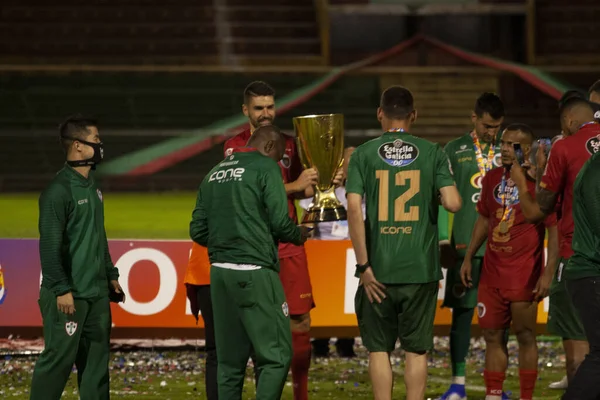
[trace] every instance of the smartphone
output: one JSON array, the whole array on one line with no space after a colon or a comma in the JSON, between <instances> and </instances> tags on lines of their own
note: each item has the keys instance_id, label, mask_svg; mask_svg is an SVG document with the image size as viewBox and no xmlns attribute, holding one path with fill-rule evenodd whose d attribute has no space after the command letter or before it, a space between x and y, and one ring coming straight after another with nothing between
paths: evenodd
<instances>
[{"instance_id":1,"label":"smartphone","mask_svg":"<svg viewBox=\"0 0 600 400\"><path fill-rule=\"evenodd\" d=\"M544 150L546 157L548 157L550 150L552 146L552 139L547 137L543 137L538 140L539 145L543 145L544 146Z\"/></svg>"},{"instance_id":2,"label":"smartphone","mask_svg":"<svg viewBox=\"0 0 600 400\"><path fill-rule=\"evenodd\" d=\"M524 154L522 149L520 143L513 143L513 148L516 159L519 164L519 165L523 165L525 163Z\"/></svg>"}]
</instances>

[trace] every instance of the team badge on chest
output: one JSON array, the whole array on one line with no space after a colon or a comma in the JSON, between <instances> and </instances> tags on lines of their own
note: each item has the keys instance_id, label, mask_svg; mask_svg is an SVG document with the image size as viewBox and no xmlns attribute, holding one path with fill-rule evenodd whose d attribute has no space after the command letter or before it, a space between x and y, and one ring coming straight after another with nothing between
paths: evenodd
<instances>
[{"instance_id":1,"label":"team badge on chest","mask_svg":"<svg viewBox=\"0 0 600 400\"><path fill-rule=\"evenodd\" d=\"M73 336L75 333L77 329L78 323L72 321L68 321L65 325L65 329L66 333L70 336Z\"/></svg>"},{"instance_id":2,"label":"team badge on chest","mask_svg":"<svg viewBox=\"0 0 600 400\"><path fill-rule=\"evenodd\" d=\"M284 315L287 317L289 316L289 308L287 302L284 302L282 305L282 310Z\"/></svg>"},{"instance_id":3,"label":"team badge on chest","mask_svg":"<svg viewBox=\"0 0 600 400\"><path fill-rule=\"evenodd\" d=\"M103 196L101 191L99 190L101 189L97 189L96 191L99 198L102 203L103 201Z\"/></svg>"},{"instance_id":4,"label":"team badge on chest","mask_svg":"<svg viewBox=\"0 0 600 400\"><path fill-rule=\"evenodd\" d=\"M593 137L589 139L586 143L586 148L588 152L592 155L599 151L600 151L600 134L599 136Z\"/></svg>"}]
</instances>

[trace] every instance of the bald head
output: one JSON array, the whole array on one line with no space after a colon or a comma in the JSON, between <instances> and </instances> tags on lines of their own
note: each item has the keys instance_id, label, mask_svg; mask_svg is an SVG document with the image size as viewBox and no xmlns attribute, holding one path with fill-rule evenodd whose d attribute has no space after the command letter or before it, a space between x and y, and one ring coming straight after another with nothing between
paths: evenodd
<instances>
[{"instance_id":1,"label":"bald head","mask_svg":"<svg viewBox=\"0 0 600 400\"><path fill-rule=\"evenodd\" d=\"M255 148L260 152L278 162L281 160L284 154L286 142L285 138L277 126L273 125L264 125L256 129L248 141L247 145Z\"/></svg>"},{"instance_id":2,"label":"bald head","mask_svg":"<svg viewBox=\"0 0 600 400\"><path fill-rule=\"evenodd\" d=\"M595 109L589 101L574 96L563 103L560 109L560 114L562 133L566 136L570 136L577 132L582 125L588 122L593 122Z\"/></svg>"}]
</instances>

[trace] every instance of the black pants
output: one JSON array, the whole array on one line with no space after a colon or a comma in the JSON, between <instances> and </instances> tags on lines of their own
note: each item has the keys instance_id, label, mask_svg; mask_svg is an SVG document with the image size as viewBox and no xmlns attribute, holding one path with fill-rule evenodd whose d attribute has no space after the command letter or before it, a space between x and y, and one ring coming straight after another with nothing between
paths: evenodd
<instances>
[{"instance_id":1,"label":"black pants","mask_svg":"<svg viewBox=\"0 0 600 400\"><path fill-rule=\"evenodd\" d=\"M198 303L202 317L204 321L205 331L205 350L206 354L205 381L207 400L218 400L217 367L217 357L214 324L214 320L211 296L210 287L209 285L198 286L197 295ZM258 383L259 369L255 367L255 382ZM254 356L252 353L252 359L254 360Z\"/></svg>"},{"instance_id":2,"label":"black pants","mask_svg":"<svg viewBox=\"0 0 600 400\"><path fill-rule=\"evenodd\" d=\"M353 348L355 342L355 338L338 338L335 344L337 353L341 357L348 357L350 358L355 356ZM313 352L314 356L319 357L329 357L329 338L319 338L312 341Z\"/></svg>"},{"instance_id":3,"label":"black pants","mask_svg":"<svg viewBox=\"0 0 600 400\"><path fill-rule=\"evenodd\" d=\"M579 367L573 380L570 384L562 400L593 400L600 399L600 287L600 276L567 281L567 289L572 299L574 307L579 313L590 348L590 352Z\"/></svg>"}]
</instances>

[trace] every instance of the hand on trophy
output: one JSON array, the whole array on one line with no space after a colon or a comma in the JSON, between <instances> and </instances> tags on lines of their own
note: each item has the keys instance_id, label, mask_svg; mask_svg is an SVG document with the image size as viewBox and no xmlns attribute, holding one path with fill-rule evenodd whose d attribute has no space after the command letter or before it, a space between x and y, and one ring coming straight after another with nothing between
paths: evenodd
<instances>
[{"instance_id":1,"label":"hand on trophy","mask_svg":"<svg viewBox=\"0 0 600 400\"><path fill-rule=\"evenodd\" d=\"M317 185L318 181L318 171L314 168L310 168L303 170L298 179L294 182L295 188L297 192L301 192L312 186Z\"/></svg>"},{"instance_id":2,"label":"hand on trophy","mask_svg":"<svg viewBox=\"0 0 600 400\"><path fill-rule=\"evenodd\" d=\"M342 186L345 178L344 170L341 166L337 171L333 179L332 183L337 187L338 187Z\"/></svg>"}]
</instances>

